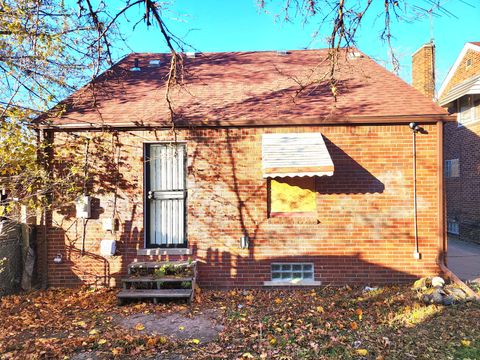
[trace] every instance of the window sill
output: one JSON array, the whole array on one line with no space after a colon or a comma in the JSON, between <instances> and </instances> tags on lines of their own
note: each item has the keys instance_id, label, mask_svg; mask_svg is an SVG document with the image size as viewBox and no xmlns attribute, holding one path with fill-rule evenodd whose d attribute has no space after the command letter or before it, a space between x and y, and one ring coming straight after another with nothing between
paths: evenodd
<instances>
[{"instance_id":1,"label":"window sill","mask_svg":"<svg viewBox=\"0 0 480 360\"><path fill-rule=\"evenodd\" d=\"M283 281L279 280L281 281L266 281L264 282L264 286L318 286L322 284L321 281L309 280L297 280Z\"/></svg>"},{"instance_id":2,"label":"window sill","mask_svg":"<svg viewBox=\"0 0 480 360\"><path fill-rule=\"evenodd\" d=\"M320 220L315 216L302 216L304 217L298 216L291 217L285 216L274 216L268 218L268 223L271 224L320 224Z\"/></svg>"},{"instance_id":3,"label":"window sill","mask_svg":"<svg viewBox=\"0 0 480 360\"><path fill-rule=\"evenodd\" d=\"M137 249L137 255L148 255L146 256L153 255L157 256L162 255L190 255L192 254L192 250L188 248L150 248L146 249Z\"/></svg>"}]
</instances>

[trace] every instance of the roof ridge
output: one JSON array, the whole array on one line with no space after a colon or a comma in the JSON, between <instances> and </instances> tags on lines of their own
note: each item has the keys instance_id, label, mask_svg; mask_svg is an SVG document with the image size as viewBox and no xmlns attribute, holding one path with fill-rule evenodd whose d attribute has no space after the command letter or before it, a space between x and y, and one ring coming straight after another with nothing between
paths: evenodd
<instances>
[{"instance_id":1,"label":"roof ridge","mask_svg":"<svg viewBox=\"0 0 480 360\"><path fill-rule=\"evenodd\" d=\"M196 54L243 54L266 53L276 53L280 51L292 52L319 52L319 51L323 52L331 49L325 46L325 48L307 49L279 49L257 50L250 50L228 51L195 51ZM136 52L132 51L134 52L127 53L124 57L135 55L170 55L172 52ZM346 51L348 50L360 52L365 55L367 55L355 47L350 47L348 48L341 48L340 51ZM183 52L178 53L188 53L188 51Z\"/></svg>"}]
</instances>

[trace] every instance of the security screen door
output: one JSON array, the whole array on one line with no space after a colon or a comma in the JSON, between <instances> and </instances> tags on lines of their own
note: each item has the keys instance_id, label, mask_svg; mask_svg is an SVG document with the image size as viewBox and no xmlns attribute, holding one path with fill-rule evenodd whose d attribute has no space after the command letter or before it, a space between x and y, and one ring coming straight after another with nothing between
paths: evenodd
<instances>
[{"instance_id":1,"label":"security screen door","mask_svg":"<svg viewBox=\"0 0 480 360\"><path fill-rule=\"evenodd\" d=\"M185 176L186 158L186 151L185 144L171 143L166 144L149 144L146 148L147 171L146 175L147 219L146 225L147 229L147 247L186 247L185 221L186 195L186 180Z\"/></svg>"}]
</instances>

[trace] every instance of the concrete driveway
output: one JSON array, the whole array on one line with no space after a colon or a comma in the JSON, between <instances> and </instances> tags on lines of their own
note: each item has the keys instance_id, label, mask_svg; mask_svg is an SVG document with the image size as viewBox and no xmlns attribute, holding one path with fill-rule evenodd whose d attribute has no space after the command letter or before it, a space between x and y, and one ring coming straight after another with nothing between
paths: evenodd
<instances>
[{"instance_id":1,"label":"concrete driveway","mask_svg":"<svg viewBox=\"0 0 480 360\"><path fill-rule=\"evenodd\" d=\"M480 278L480 245L449 238L448 243L448 267L461 279L465 281Z\"/></svg>"}]
</instances>

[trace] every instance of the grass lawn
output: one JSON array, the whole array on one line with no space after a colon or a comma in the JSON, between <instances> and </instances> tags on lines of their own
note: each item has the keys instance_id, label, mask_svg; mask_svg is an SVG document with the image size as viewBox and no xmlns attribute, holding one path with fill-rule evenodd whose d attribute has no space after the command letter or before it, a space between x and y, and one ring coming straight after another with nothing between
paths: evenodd
<instances>
[{"instance_id":1,"label":"grass lawn","mask_svg":"<svg viewBox=\"0 0 480 360\"><path fill-rule=\"evenodd\" d=\"M340 288L326 287L313 290L225 291L202 291L192 308L178 301L155 305L148 303L134 303L120 307L116 306L116 290L102 289L55 289L16 296L8 296L0 299L0 359L7 359L90 359L116 358L123 359L342 359L480 359L480 303L467 303L448 307L422 304L408 287L390 286L367 292L359 288ZM207 312L214 313L212 323L224 327L213 341L203 341L199 338L179 336L188 324L169 334L152 333L142 322L129 326L122 326L121 319L149 315L159 318L180 313L187 319L194 319Z\"/></svg>"}]
</instances>

